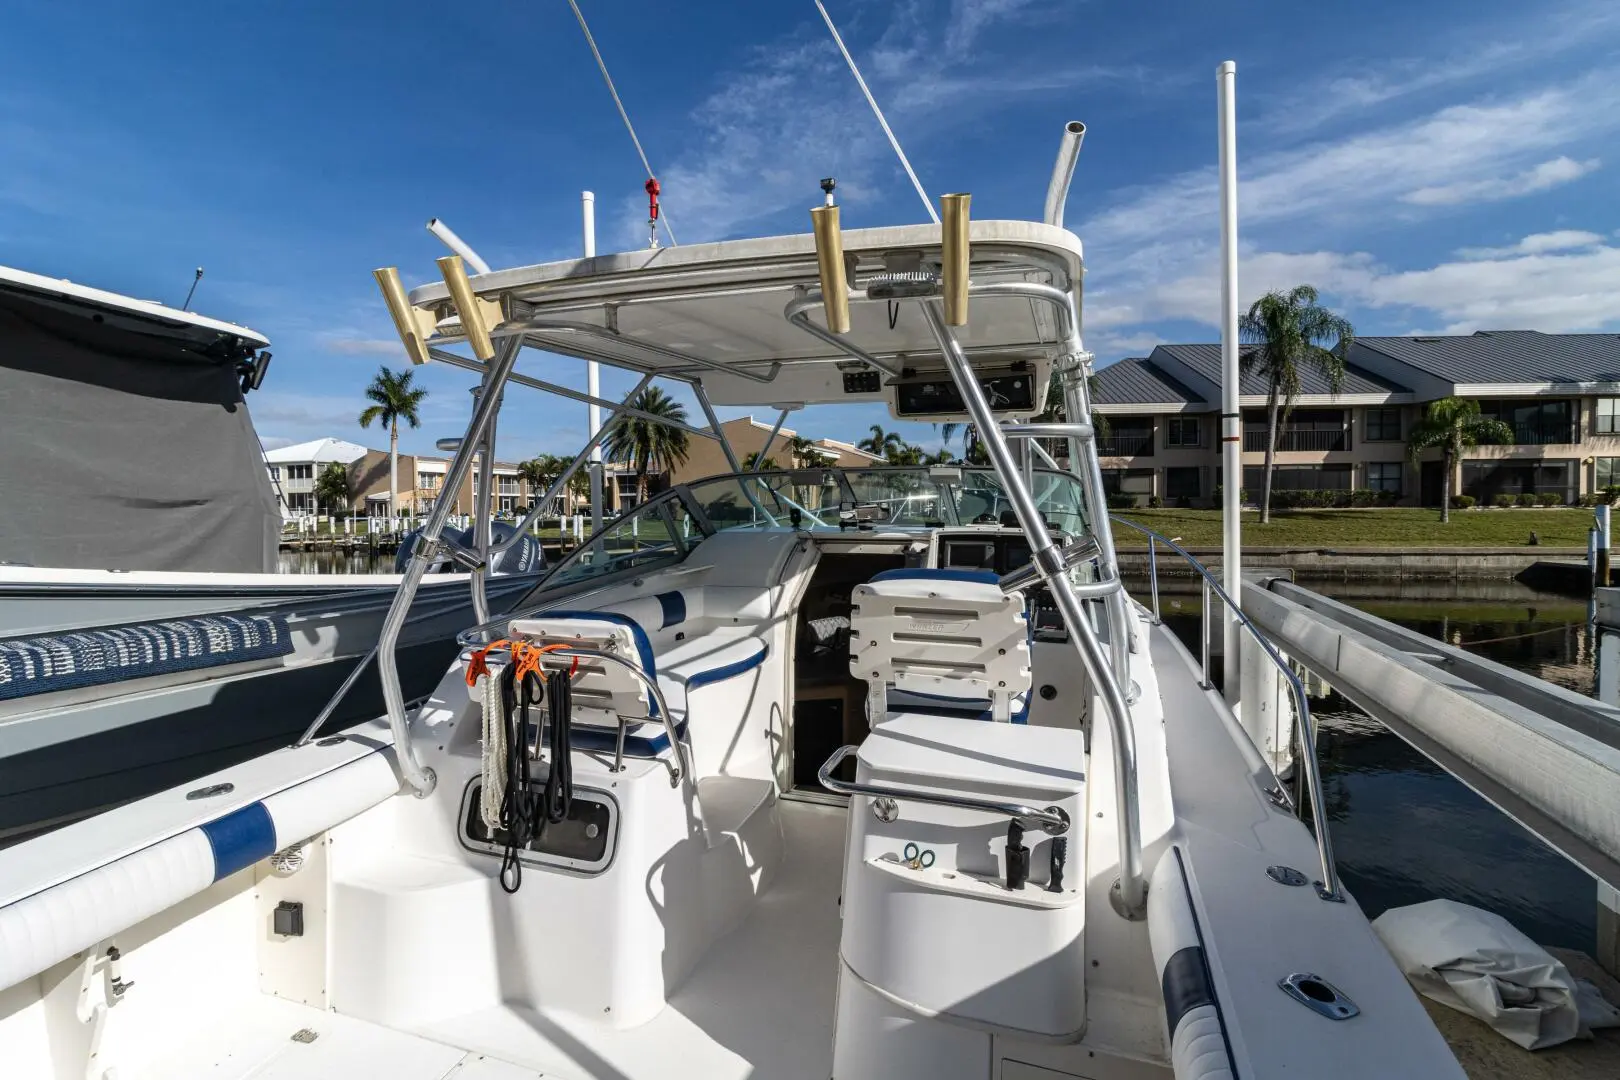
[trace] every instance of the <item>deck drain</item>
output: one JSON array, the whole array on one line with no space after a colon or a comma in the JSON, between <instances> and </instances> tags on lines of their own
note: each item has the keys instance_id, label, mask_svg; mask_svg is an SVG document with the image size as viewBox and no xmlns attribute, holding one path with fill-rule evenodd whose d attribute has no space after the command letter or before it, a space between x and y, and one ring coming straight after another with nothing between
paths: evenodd
<instances>
[{"instance_id":1,"label":"deck drain","mask_svg":"<svg viewBox=\"0 0 1620 1080\"><path fill-rule=\"evenodd\" d=\"M296 1032L291 1036L291 1040L299 1043L308 1044L312 1043L318 1039L319 1034L313 1030L308 1028L302 1028Z\"/></svg>"},{"instance_id":2,"label":"deck drain","mask_svg":"<svg viewBox=\"0 0 1620 1080\"><path fill-rule=\"evenodd\" d=\"M185 797L188 801L196 801L234 792L234 783L225 782L188 791Z\"/></svg>"}]
</instances>

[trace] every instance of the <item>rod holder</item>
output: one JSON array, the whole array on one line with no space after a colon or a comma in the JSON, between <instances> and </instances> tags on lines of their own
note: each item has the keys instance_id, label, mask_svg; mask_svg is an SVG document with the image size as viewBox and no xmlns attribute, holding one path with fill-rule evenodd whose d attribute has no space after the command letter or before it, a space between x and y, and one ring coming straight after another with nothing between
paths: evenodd
<instances>
[{"instance_id":1,"label":"rod holder","mask_svg":"<svg viewBox=\"0 0 1620 1080\"><path fill-rule=\"evenodd\" d=\"M437 264L458 313L463 333L476 358L485 362L492 360L495 353L482 303L472 289L462 255L449 255L438 259Z\"/></svg>"},{"instance_id":2,"label":"rod holder","mask_svg":"<svg viewBox=\"0 0 1620 1080\"><path fill-rule=\"evenodd\" d=\"M968 321L968 305L970 250L969 232L971 195L966 193L941 195L942 263L942 286L945 321L948 326L955 327L965 326Z\"/></svg>"},{"instance_id":3,"label":"rod holder","mask_svg":"<svg viewBox=\"0 0 1620 1080\"><path fill-rule=\"evenodd\" d=\"M831 332L841 335L848 334L851 328L847 281L840 226L840 208L834 204L810 209L826 323Z\"/></svg>"},{"instance_id":4,"label":"rod holder","mask_svg":"<svg viewBox=\"0 0 1620 1080\"><path fill-rule=\"evenodd\" d=\"M430 358L426 339L433 333L434 321L429 313L418 313L409 302L396 267L385 267L374 270L374 274L399 336L412 363L418 365L427 364Z\"/></svg>"}]
</instances>

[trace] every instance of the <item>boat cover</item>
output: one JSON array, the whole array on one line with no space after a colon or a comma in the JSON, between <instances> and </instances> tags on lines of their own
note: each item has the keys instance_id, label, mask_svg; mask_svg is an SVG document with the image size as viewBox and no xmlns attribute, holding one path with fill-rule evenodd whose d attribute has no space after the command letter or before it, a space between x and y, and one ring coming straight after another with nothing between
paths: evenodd
<instances>
[{"instance_id":1,"label":"boat cover","mask_svg":"<svg viewBox=\"0 0 1620 1080\"><path fill-rule=\"evenodd\" d=\"M238 365L256 344L214 329L143 320L6 288L0 294L0 562L70 568L271 573L275 568L280 521L257 436L242 395Z\"/></svg>"},{"instance_id":2,"label":"boat cover","mask_svg":"<svg viewBox=\"0 0 1620 1080\"><path fill-rule=\"evenodd\" d=\"M1475 1016L1518 1045L1533 1051L1589 1034L1588 1027L1605 1023L1598 1015L1583 1016L1577 982L1564 965L1499 915L1454 901L1436 900L1387 911L1371 924L1410 981L1423 995L1452 1008Z\"/></svg>"}]
</instances>

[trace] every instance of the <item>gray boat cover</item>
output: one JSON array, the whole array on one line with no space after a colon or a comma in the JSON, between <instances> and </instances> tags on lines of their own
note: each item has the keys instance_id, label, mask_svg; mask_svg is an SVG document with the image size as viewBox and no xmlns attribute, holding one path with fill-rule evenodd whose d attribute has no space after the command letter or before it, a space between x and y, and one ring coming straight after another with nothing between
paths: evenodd
<instances>
[{"instance_id":1,"label":"gray boat cover","mask_svg":"<svg viewBox=\"0 0 1620 1080\"><path fill-rule=\"evenodd\" d=\"M269 573L275 570L280 521L256 434L242 394L238 364L252 352L249 344L228 335L121 319L8 290L0 292L0 561L44 567Z\"/></svg>"}]
</instances>

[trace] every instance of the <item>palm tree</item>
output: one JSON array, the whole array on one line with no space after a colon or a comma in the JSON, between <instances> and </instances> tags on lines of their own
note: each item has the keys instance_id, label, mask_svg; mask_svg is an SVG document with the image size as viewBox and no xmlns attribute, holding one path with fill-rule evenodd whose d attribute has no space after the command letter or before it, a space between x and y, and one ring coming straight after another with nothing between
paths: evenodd
<instances>
[{"instance_id":1,"label":"palm tree","mask_svg":"<svg viewBox=\"0 0 1620 1080\"><path fill-rule=\"evenodd\" d=\"M1507 444L1513 441L1514 433L1508 425L1500 420L1482 415L1477 401L1455 397L1447 397L1428 404L1424 418L1413 427L1408 437L1408 450L1414 464L1425 450L1441 448L1444 462L1442 484L1441 523L1449 523L1452 475L1463 451L1481 444Z\"/></svg>"},{"instance_id":2,"label":"palm tree","mask_svg":"<svg viewBox=\"0 0 1620 1080\"><path fill-rule=\"evenodd\" d=\"M609 460L631 466L637 478L638 502L645 501L647 494L647 477L650 472L666 472L685 462L688 456L688 433L680 428L626 413L618 418L603 443L604 453ZM686 409L658 387L647 387L630 402L630 408L677 423L687 422Z\"/></svg>"},{"instance_id":3,"label":"palm tree","mask_svg":"<svg viewBox=\"0 0 1620 1080\"><path fill-rule=\"evenodd\" d=\"M741 462L741 467L745 472L771 470L779 469L778 465L774 458L768 456L761 458L761 453L756 451L748 454Z\"/></svg>"},{"instance_id":4,"label":"palm tree","mask_svg":"<svg viewBox=\"0 0 1620 1080\"><path fill-rule=\"evenodd\" d=\"M806 437L796 435L789 439L787 445L789 458L795 467L806 468L815 464L820 460L820 456L814 443Z\"/></svg>"},{"instance_id":5,"label":"palm tree","mask_svg":"<svg viewBox=\"0 0 1620 1080\"><path fill-rule=\"evenodd\" d=\"M1355 333L1349 321L1316 303L1319 294L1311 285L1298 285L1289 293L1271 292L1255 301L1240 323L1241 334L1254 346L1243 354L1240 363L1243 374L1258 371L1267 381L1267 441L1261 509L1261 523L1270 521L1270 502L1277 434L1281 425L1285 423L1302 388L1303 366L1313 368L1325 377L1333 394L1337 394L1345 378L1345 359Z\"/></svg>"},{"instance_id":6,"label":"palm tree","mask_svg":"<svg viewBox=\"0 0 1620 1080\"><path fill-rule=\"evenodd\" d=\"M345 511L349 511L353 493L346 466L336 462L330 462L323 467L316 477L311 491L318 506L324 503L333 515L339 506Z\"/></svg>"},{"instance_id":7,"label":"palm tree","mask_svg":"<svg viewBox=\"0 0 1620 1080\"><path fill-rule=\"evenodd\" d=\"M892 452L906 446L905 440L898 433L885 431L881 426L875 424L870 427L871 434L857 443L858 448L873 454L887 458Z\"/></svg>"},{"instance_id":8,"label":"palm tree","mask_svg":"<svg viewBox=\"0 0 1620 1080\"><path fill-rule=\"evenodd\" d=\"M567 468L571 460L558 455L548 454L542 454L519 463L517 467L519 477L529 485L535 501L539 500L556 480Z\"/></svg>"},{"instance_id":9,"label":"palm tree","mask_svg":"<svg viewBox=\"0 0 1620 1080\"><path fill-rule=\"evenodd\" d=\"M922 448L911 444L896 436L897 444L888 448L886 455L887 462L892 465L918 465L923 463L925 453Z\"/></svg>"},{"instance_id":10,"label":"palm tree","mask_svg":"<svg viewBox=\"0 0 1620 1080\"><path fill-rule=\"evenodd\" d=\"M362 428L368 428L376 421L389 428L390 435L389 483L389 515L396 516L396 506L399 421L403 419L414 429L421 427L418 409L427 395L426 389L412 387L414 372L409 369L395 373L383 365L365 392L366 398L374 403L360 414L359 423Z\"/></svg>"}]
</instances>

